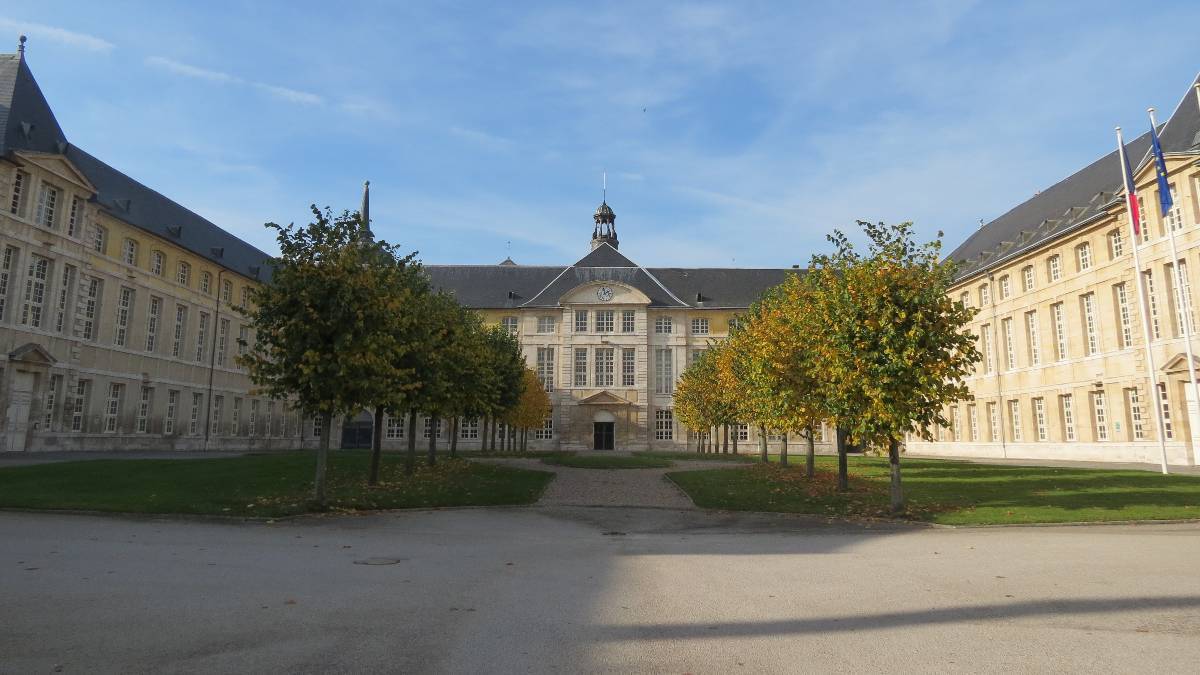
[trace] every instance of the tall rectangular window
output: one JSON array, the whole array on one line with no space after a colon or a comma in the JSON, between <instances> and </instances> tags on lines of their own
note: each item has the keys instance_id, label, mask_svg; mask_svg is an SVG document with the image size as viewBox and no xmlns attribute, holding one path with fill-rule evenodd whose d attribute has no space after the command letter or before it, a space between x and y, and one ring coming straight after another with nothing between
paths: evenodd
<instances>
[{"instance_id":1,"label":"tall rectangular window","mask_svg":"<svg viewBox=\"0 0 1200 675\"><path fill-rule=\"evenodd\" d=\"M221 290L221 301L227 305L232 305L233 289L233 282L227 279L222 281Z\"/></svg>"},{"instance_id":2,"label":"tall rectangular window","mask_svg":"<svg viewBox=\"0 0 1200 675\"><path fill-rule=\"evenodd\" d=\"M596 324L595 331L601 333L610 333L614 331L614 310L601 310L596 312Z\"/></svg>"},{"instance_id":3,"label":"tall rectangular window","mask_svg":"<svg viewBox=\"0 0 1200 675\"><path fill-rule=\"evenodd\" d=\"M636 383L636 376L635 365L636 351L632 348L624 348L622 351L622 386L627 387L633 387Z\"/></svg>"},{"instance_id":4,"label":"tall rectangular window","mask_svg":"<svg viewBox=\"0 0 1200 675\"><path fill-rule=\"evenodd\" d=\"M236 351L239 356L245 356L250 345L250 327L244 324L239 326ZM238 365L235 361L235 366Z\"/></svg>"},{"instance_id":5,"label":"tall rectangular window","mask_svg":"<svg viewBox=\"0 0 1200 675\"><path fill-rule=\"evenodd\" d=\"M970 439L973 443L979 441L979 424L977 406L973 404L968 406L968 413L970 428Z\"/></svg>"},{"instance_id":6,"label":"tall rectangular window","mask_svg":"<svg viewBox=\"0 0 1200 675\"><path fill-rule=\"evenodd\" d=\"M1172 330L1175 337L1182 336L1184 327L1182 303L1180 301L1180 291L1174 265L1167 263L1163 266L1165 285L1165 292L1167 297L1168 309L1169 314L1172 318Z\"/></svg>"},{"instance_id":7,"label":"tall rectangular window","mask_svg":"<svg viewBox=\"0 0 1200 675\"><path fill-rule=\"evenodd\" d=\"M554 347L538 347L536 354L536 371L539 378L545 391L551 393L554 389L554 372L555 368Z\"/></svg>"},{"instance_id":8,"label":"tall rectangular window","mask_svg":"<svg viewBox=\"0 0 1200 675\"><path fill-rule=\"evenodd\" d=\"M1060 280L1061 276L1061 257L1057 254L1050 256L1047 262L1049 281L1054 282Z\"/></svg>"},{"instance_id":9,"label":"tall rectangular window","mask_svg":"<svg viewBox=\"0 0 1200 675\"><path fill-rule=\"evenodd\" d=\"M1170 413L1170 409L1166 386L1164 383L1156 383L1157 390L1165 439L1169 440L1173 439L1173 430Z\"/></svg>"},{"instance_id":10,"label":"tall rectangular window","mask_svg":"<svg viewBox=\"0 0 1200 675\"><path fill-rule=\"evenodd\" d=\"M192 403L189 420L189 435L195 436L199 435L200 413L203 403L203 395L199 393L192 393Z\"/></svg>"},{"instance_id":11,"label":"tall rectangular window","mask_svg":"<svg viewBox=\"0 0 1200 675\"><path fill-rule=\"evenodd\" d=\"M405 430L405 419L404 415L388 415L386 419L386 428L385 437L390 440L404 439Z\"/></svg>"},{"instance_id":12,"label":"tall rectangular window","mask_svg":"<svg viewBox=\"0 0 1200 675\"><path fill-rule=\"evenodd\" d=\"M479 417L468 417L462 419L460 423L459 432L460 438L468 440L479 439Z\"/></svg>"},{"instance_id":13,"label":"tall rectangular window","mask_svg":"<svg viewBox=\"0 0 1200 675\"><path fill-rule=\"evenodd\" d=\"M69 237L76 238L80 236L83 214L83 201L78 197L73 197L69 208L66 233Z\"/></svg>"},{"instance_id":14,"label":"tall rectangular window","mask_svg":"<svg viewBox=\"0 0 1200 675\"><path fill-rule=\"evenodd\" d=\"M231 420L230 435L235 437L241 435L241 429L240 422L243 399L239 397L234 397L233 399Z\"/></svg>"},{"instance_id":15,"label":"tall rectangular window","mask_svg":"<svg viewBox=\"0 0 1200 675\"><path fill-rule=\"evenodd\" d=\"M1147 299L1147 306L1150 317L1151 331L1153 339L1161 339L1161 334L1156 293L1154 287L1153 276L1150 270L1143 271L1144 288Z\"/></svg>"},{"instance_id":16,"label":"tall rectangular window","mask_svg":"<svg viewBox=\"0 0 1200 675\"><path fill-rule=\"evenodd\" d=\"M1093 414L1093 419L1096 437L1097 441L1107 441L1109 437L1107 419L1107 413L1105 391L1096 391L1091 394Z\"/></svg>"},{"instance_id":17,"label":"tall rectangular window","mask_svg":"<svg viewBox=\"0 0 1200 675\"><path fill-rule=\"evenodd\" d=\"M258 414L260 403L258 399L252 399L250 402L250 408L247 423L247 432L248 436L253 437L257 435Z\"/></svg>"},{"instance_id":18,"label":"tall rectangular window","mask_svg":"<svg viewBox=\"0 0 1200 675\"><path fill-rule=\"evenodd\" d=\"M152 407L153 387L142 386L141 388L136 420L136 425L135 429L136 433L146 433L148 430L148 425L149 415Z\"/></svg>"},{"instance_id":19,"label":"tall rectangular window","mask_svg":"<svg viewBox=\"0 0 1200 675\"><path fill-rule=\"evenodd\" d=\"M428 416L424 418L423 429L423 438L429 439L432 432L438 438L442 438L442 421L440 418L436 420L436 424L435 426L433 418Z\"/></svg>"},{"instance_id":20,"label":"tall rectangular window","mask_svg":"<svg viewBox=\"0 0 1200 675\"><path fill-rule=\"evenodd\" d=\"M1032 310L1025 313L1026 334L1028 350L1027 358L1030 366L1036 366L1040 365L1040 337L1037 314L1036 310Z\"/></svg>"},{"instance_id":21,"label":"tall rectangular window","mask_svg":"<svg viewBox=\"0 0 1200 675\"><path fill-rule=\"evenodd\" d=\"M1076 247L1076 254L1078 271L1085 271L1091 268L1091 250L1090 243L1085 242Z\"/></svg>"},{"instance_id":22,"label":"tall rectangular window","mask_svg":"<svg viewBox=\"0 0 1200 675\"><path fill-rule=\"evenodd\" d=\"M182 353L183 345L186 333L187 311L187 307L183 305L177 305L176 309L174 329L171 354L174 357L180 357Z\"/></svg>"},{"instance_id":23,"label":"tall rectangular window","mask_svg":"<svg viewBox=\"0 0 1200 675\"><path fill-rule=\"evenodd\" d=\"M0 320L4 320L6 310L12 271L15 266L18 253L17 249L6 245L3 256L0 260Z\"/></svg>"},{"instance_id":24,"label":"tall rectangular window","mask_svg":"<svg viewBox=\"0 0 1200 675\"><path fill-rule=\"evenodd\" d=\"M1128 348L1132 346L1133 338L1132 319L1128 299L1128 292L1126 284L1123 282L1113 286L1114 296L1119 326L1119 333L1121 340L1121 348Z\"/></svg>"},{"instance_id":25,"label":"tall rectangular window","mask_svg":"<svg viewBox=\"0 0 1200 675\"><path fill-rule=\"evenodd\" d=\"M47 382L47 388L43 403L44 417L44 430L48 432L54 430L53 425L54 415L58 394L62 389L63 375L51 375Z\"/></svg>"},{"instance_id":26,"label":"tall rectangular window","mask_svg":"<svg viewBox=\"0 0 1200 675\"><path fill-rule=\"evenodd\" d=\"M148 310L146 340L146 351L151 352L155 351L157 344L157 333L159 324L161 319L162 299L158 297L151 296Z\"/></svg>"},{"instance_id":27,"label":"tall rectangular window","mask_svg":"<svg viewBox=\"0 0 1200 675\"><path fill-rule=\"evenodd\" d=\"M599 387L614 386L614 348L597 348L594 353L595 367L595 386Z\"/></svg>"},{"instance_id":28,"label":"tall rectangular window","mask_svg":"<svg viewBox=\"0 0 1200 675\"><path fill-rule=\"evenodd\" d=\"M1035 426L1038 441L1046 441L1048 436L1047 432L1046 415L1044 398L1037 397L1032 399L1032 403Z\"/></svg>"},{"instance_id":29,"label":"tall rectangular window","mask_svg":"<svg viewBox=\"0 0 1200 675\"><path fill-rule=\"evenodd\" d=\"M271 437L277 435L277 431L276 422L277 418L275 414L275 402L268 399L266 407L266 418L264 426L264 436Z\"/></svg>"},{"instance_id":30,"label":"tall rectangular window","mask_svg":"<svg viewBox=\"0 0 1200 675\"><path fill-rule=\"evenodd\" d=\"M1128 388L1124 390L1126 403L1126 407L1128 418L1128 425L1131 431L1133 440L1146 440L1144 425L1142 406L1137 388Z\"/></svg>"},{"instance_id":31,"label":"tall rectangular window","mask_svg":"<svg viewBox=\"0 0 1200 675\"><path fill-rule=\"evenodd\" d=\"M708 335L710 331L709 318L693 318L691 322L691 331L693 335Z\"/></svg>"},{"instance_id":32,"label":"tall rectangular window","mask_svg":"<svg viewBox=\"0 0 1200 675\"><path fill-rule=\"evenodd\" d=\"M195 358L196 362L202 362L206 353L207 337L209 318L208 313L200 312L199 317Z\"/></svg>"},{"instance_id":33,"label":"tall rectangular window","mask_svg":"<svg viewBox=\"0 0 1200 675\"><path fill-rule=\"evenodd\" d=\"M105 433L116 433L118 426L118 422L124 390L124 385L119 383L110 383L108 396L105 407L105 412L104 425L103 429Z\"/></svg>"},{"instance_id":34,"label":"tall rectangular window","mask_svg":"<svg viewBox=\"0 0 1200 675\"><path fill-rule=\"evenodd\" d=\"M177 280L180 285L188 286L190 281L190 266L187 262L179 261L177 269Z\"/></svg>"},{"instance_id":35,"label":"tall rectangular window","mask_svg":"<svg viewBox=\"0 0 1200 675\"><path fill-rule=\"evenodd\" d=\"M1001 440L1001 426L999 417L998 404L990 401L987 405L987 410L989 425L990 439L993 443Z\"/></svg>"},{"instance_id":36,"label":"tall rectangular window","mask_svg":"<svg viewBox=\"0 0 1200 675\"><path fill-rule=\"evenodd\" d=\"M574 353L574 360L573 371L574 375L573 382L574 386L579 387L587 387L588 369L587 348L575 348Z\"/></svg>"},{"instance_id":37,"label":"tall rectangular window","mask_svg":"<svg viewBox=\"0 0 1200 675\"><path fill-rule=\"evenodd\" d=\"M992 329L990 324L984 324L981 328L981 346L980 348L983 354L984 373L991 373L994 369L994 361L992 341Z\"/></svg>"},{"instance_id":38,"label":"tall rectangular window","mask_svg":"<svg viewBox=\"0 0 1200 675\"><path fill-rule=\"evenodd\" d=\"M160 251L155 250L151 252L150 265L150 272L156 276L162 276L164 264L164 254Z\"/></svg>"},{"instance_id":39,"label":"tall rectangular window","mask_svg":"<svg viewBox=\"0 0 1200 675\"><path fill-rule=\"evenodd\" d=\"M168 398L166 412L164 419L163 435L172 435L175 431L175 426L177 419L180 394L180 390L168 390Z\"/></svg>"},{"instance_id":40,"label":"tall rectangular window","mask_svg":"<svg viewBox=\"0 0 1200 675\"><path fill-rule=\"evenodd\" d=\"M79 332L81 339L88 341L94 340L96 334L95 323L99 310L99 303L102 291L102 282L96 277L85 277L80 281L84 297L83 301L76 311L79 318Z\"/></svg>"},{"instance_id":41,"label":"tall rectangular window","mask_svg":"<svg viewBox=\"0 0 1200 675\"><path fill-rule=\"evenodd\" d=\"M510 335L515 335L518 333L519 325L519 319L515 316L507 316L502 318L501 323L502 328Z\"/></svg>"},{"instance_id":42,"label":"tall rectangular window","mask_svg":"<svg viewBox=\"0 0 1200 675\"><path fill-rule=\"evenodd\" d=\"M636 312L633 310L622 310L622 325L621 332L626 333L633 333L635 330L635 322Z\"/></svg>"},{"instance_id":43,"label":"tall rectangular window","mask_svg":"<svg viewBox=\"0 0 1200 675\"><path fill-rule=\"evenodd\" d=\"M660 316L655 319L655 334L671 334L673 331L673 319L669 316Z\"/></svg>"},{"instance_id":44,"label":"tall rectangular window","mask_svg":"<svg viewBox=\"0 0 1200 675\"><path fill-rule=\"evenodd\" d=\"M1164 228L1173 231L1177 231L1183 229L1183 222L1180 203L1176 196L1176 190L1174 185L1170 185L1169 191L1172 197L1173 205L1163 217L1164 223Z\"/></svg>"},{"instance_id":45,"label":"tall rectangular window","mask_svg":"<svg viewBox=\"0 0 1200 675\"><path fill-rule=\"evenodd\" d=\"M67 325L67 319L72 293L75 289L76 268L71 265L64 265L60 280L60 287L58 293L56 308L55 331L59 333L63 333Z\"/></svg>"},{"instance_id":46,"label":"tall rectangular window","mask_svg":"<svg viewBox=\"0 0 1200 675\"><path fill-rule=\"evenodd\" d=\"M10 213L19 216L23 213L24 200L24 196L28 188L30 178L29 174L20 170L16 170L14 177L10 205Z\"/></svg>"},{"instance_id":47,"label":"tall rectangular window","mask_svg":"<svg viewBox=\"0 0 1200 675\"><path fill-rule=\"evenodd\" d=\"M1010 276L1006 274L1001 276L998 281L998 291L999 299L1002 300L1007 299L1011 294L1011 283Z\"/></svg>"},{"instance_id":48,"label":"tall rectangular window","mask_svg":"<svg viewBox=\"0 0 1200 675\"><path fill-rule=\"evenodd\" d=\"M749 424L742 423L734 424L734 430L735 436L739 442L749 441ZM815 442L819 443L824 442L823 434L824 430L823 425L815 427L814 432L816 437Z\"/></svg>"},{"instance_id":49,"label":"tall rectangular window","mask_svg":"<svg viewBox=\"0 0 1200 675\"><path fill-rule=\"evenodd\" d=\"M1033 265L1027 265L1022 270L1022 285L1023 291L1031 291L1035 286L1035 277Z\"/></svg>"},{"instance_id":50,"label":"tall rectangular window","mask_svg":"<svg viewBox=\"0 0 1200 675\"><path fill-rule=\"evenodd\" d=\"M588 310L576 310L574 316L575 316L574 325L574 331L577 333L586 333L588 330Z\"/></svg>"},{"instance_id":51,"label":"tall rectangular window","mask_svg":"<svg viewBox=\"0 0 1200 675\"><path fill-rule=\"evenodd\" d=\"M227 342L230 325L229 319L220 319L218 328L216 360L217 365L225 366L227 347Z\"/></svg>"},{"instance_id":52,"label":"tall rectangular window","mask_svg":"<svg viewBox=\"0 0 1200 675\"><path fill-rule=\"evenodd\" d=\"M673 440L674 436L674 431L673 410L669 409L657 409L655 412L655 440Z\"/></svg>"},{"instance_id":53,"label":"tall rectangular window","mask_svg":"<svg viewBox=\"0 0 1200 675\"><path fill-rule=\"evenodd\" d=\"M1001 322L1003 337L1005 344L1005 359L1006 369L1011 370L1016 368L1016 354L1014 333L1011 318L1004 318Z\"/></svg>"},{"instance_id":54,"label":"tall rectangular window","mask_svg":"<svg viewBox=\"0 0 1200 675\"><path fill-rule=\"evenodd\" d=\"M985 283L979 287L979 302L981 308L990 304L990 286Z\"/></svg>"},{"instance_id":55,"label":"tall rectangular window","mask_svg":"<svg viewBox=\"0 0 1200 675\"><path fill-rule=\"evenodd\" d=\"M46 258L36 255L31 255L26 280L21 323L36 328L42 328L47 283L50 273L50 261Z\"/></svg>"},{"instance_id":56,"label":"tall rectangular window","mask_svg":"<svg viewBox=\"0 0 1200 675\"><path fill-rule=\"evenodd\" d=\"M549 334L555 332L555 316L539 316L537 320L537 332L540 334Z\"/></svg>"},{"instance_id":57,"label":"tall rectangular window","mask_svg":"<svg viewBox=\"0 0 1200 675\"><path fill-rule=\"evenodd\" d=\"M655 351L655 392L659 394L674 394L673 354L671 348L657 348Z\"/></svg>"},{"instance_id":58,"label":"tall rectangular window","mask_svg":"<svg viewBox=\"0 0 1200 675\"><path fill-rule=\"evenodd\" d=\"M1124 251L1123 249L1124 245L1120 227L1109 232L1108 235L1110 258L1114 259L1122 256Z\"/></svg>"},{"instance_id":59,"label":"tall rectangular window","mask_svg":"<svg viewBox=\"0 0 1200 675\"><path fill-rule=\"evenodd\" d=\"M1186 318L1188 328L1194 335L1196 327L1188 269L1186 260L1181 259L1178 263L1178 270L1180 294L1183 307L1182 315Z\"/></svg>"},{"instance_id":60,"label":"tall rectangular window","mask_svg":"<svg viewBox=\"0 0 1200 675\"><path fill-rule=\"evenodd\" d=\"M122 248L122 258L124 263L130 266L137 266L138 262L138 243L134 240L128 238L124 240Z\"/></svg>"},{"instance_id":61,"label":"tall rectangular window","mask_svg":"<svg viewBox=\"0 0 1200 675\"><path fill-rule=\"evenodd\" d=\"M1073 407L1073 397L1070 393L1059 396L1061 417L1063 428L1063 438L1067 441L1074 441L1076 438Z\"/></svg>"},{"instance_id":62,"label":"tall rectangular window","mask_svg":"<svg viewBox=\"0 0 1200 675\"><path fill-rule=\"evenodd\" d=\"M55 217L60 194L58 189L47 184L43 183L40 190L36 207L34 222L38 225L48 229L54 229L56 225Z\"/></svg>"},{"instance_id":63,"label":"tall rectangular window","mask_svg":"<svg viewBox=\"0 0 1200 675\"><path fill-rule=\"evenodd\" d=\"M213 396L212 413L212 417L210 427L209 435L215 437L220 435L221 421L222 421L224 396L220 395Z\"/></svg>"},{"instance_id":64,"label":"tall rectangular window","mask_svg":"<svg viewBox=\"0 0 1200 675\"><path fill-rule=\"evenodd\" d=\"M534 430L533 436L535 440L552 440L554 437L553 415L552 414L543 419L542 425Z\"/></svg>"},{"instance_id":65,"label":"tall rectangular window","mask_svg":"<svg viewBox=\"0 0 1200 675\"><path fill-rule=\"evenodd\" d=\"M1010 418L1010 429L1013 442L1018 442L1022 440L1022 430L1019 401L1016 399L1008 400L1008 410Z\"/></svg>"},{"instance_id":66,"label":"tall rectangular window","mask_svg":"<svg viewBox=\"0 0 1200 675\"><path fill-rule=\"evenodd\" d=\"M1065 316L1062 301L1051 305L1054 332L1056 361L1061 361L1067 359L1068 347L1065 320Z\"/></svg>"},{"instance_id":67,"label":"tall rectangular window","mask_svg":"<svg viewBox=\"0 0 1200 675\"><path fill-rule=\"evenodd\" d=\"M94 251L106 256L107 240L107 229L99 224L93 224L88 239Z\"/></svg>"},{"instance_id":68,"label":"tall rectangular window","mask_svg":"<svg viewBox=\"0 0 1200 675\"><path fill-rule=\"evenodd\" d=\"M1099 350L1099 341L1098 330L1095 312L1095 293L1088 293L1080 296L1082 316L1085 329L1085 341L1086 355L1091 355L1096 354Z\"/></svg>"},{"instance_id":69,"label":"tall rectangular window","mask_svg":"<svg viewBox=\"0 0 1200 675\"><path fill-rule=\"evenodd\" d=\"M128 334L128 326L131 318L134 293L133 289L126 287L121 287L119 290L116 319L113 342L117 346L126 346Z\"/></svg>"},{"instance_id":70,"label":"tall rectangular window","mask_svg":"<svg viewBox=\"0 0 1200 675\"><path fill-rule=\"evenodd\" d=\"M91 389L91 380L81 379L77 381L73 406L71 428L72 432L83 432L85 425L85 417Z\"/></svg>"}]
</instances>

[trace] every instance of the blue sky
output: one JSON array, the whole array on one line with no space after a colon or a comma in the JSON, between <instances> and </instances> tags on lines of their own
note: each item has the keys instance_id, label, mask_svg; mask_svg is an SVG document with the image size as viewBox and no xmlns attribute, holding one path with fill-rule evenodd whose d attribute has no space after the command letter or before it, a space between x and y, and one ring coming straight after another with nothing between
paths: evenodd
<instances>
[{"instance_id":1,"label":"blue sky","mask_svg":"<svg viewBox=\"0 0 1200 675\"><path fill-rule=\"evenodd\" d=\"M1200 2L1157 2L1152 15L1131 2L578 3L219 2L192 3L40 2L0 8L0 35L29 34L27 57L70 141L269 252L275 248L263 221L306 221L308 203L356 209L363 179L371 179L373 229L432 263L494 263L509 255L524 264L566 264L585 253L605 169L624 253L650 266L786 266L807 261L833 227L852 228L854 220L913 220L926 238L944 229L949 251L977 227L1113 148L1113 125L1142 132L1149 104L1168 116L1200 67L1194 46Z\"/></svg>"}]
</instances>

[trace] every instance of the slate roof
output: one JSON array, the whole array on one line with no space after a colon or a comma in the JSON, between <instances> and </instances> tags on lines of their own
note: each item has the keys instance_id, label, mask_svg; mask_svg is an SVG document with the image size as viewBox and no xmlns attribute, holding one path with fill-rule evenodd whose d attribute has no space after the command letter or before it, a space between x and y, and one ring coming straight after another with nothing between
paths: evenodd
<instances>
[{"instance_id":1,"label":"slate roof","mask_svg":"<svg viewBox=\"0 0 1200 675\"><path fill-rule=\"evenodd\" d=\"M557 307L562 296L585 283L607 281L631 286L649 297L651 307L746 308L767 289L782 282L794 269L665 268L642 268L608 244L602 244L572 265L561 267L506 265L430 265L425 267L435 287L453 293L466 306L479 309L534 307Z\"/></svg>"},{"instance_id":2,"label":"slate roof","mask_svg":"<svg viewBox=\"0 0 1200 675\"><path fill-rule=\"evenodd\" d=\"M959 262L958 280L962 281L979 275L1021 254L1064 236L1117 208L1123 208L1122 179L1118 155L1114 145L1114 150L980 228L949 254L948 258ZM1194 89L1191 87L1159 132L1165 154L1200 152L1200 109L1196 105ZM1127 141L1127 153L1135 172L1149 160L1150 133Z\"/></svg>"},{"instance_id":3,"label":"slate roof","mask_svg":"<svg viewBox=\"0 0 1200 675\"><path fill-rule=\"evenodd\" d=\"M92 201L110 216L175 243L201 257L251 278L268 280L271 272L268 254L245 242L195 213L135 180L81 149L69 144L25 60L14 54L0 54L0 157L11 157L16 150L58 154L69 160L98 191Z\"/></svg>"}]
</instances>

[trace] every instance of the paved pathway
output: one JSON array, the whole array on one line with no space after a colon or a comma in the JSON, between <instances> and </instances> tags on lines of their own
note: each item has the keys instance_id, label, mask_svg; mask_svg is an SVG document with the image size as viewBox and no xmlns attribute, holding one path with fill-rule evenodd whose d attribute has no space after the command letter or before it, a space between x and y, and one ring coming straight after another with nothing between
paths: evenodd
<instances>
[{"instance_id":1,"label":"paved pathway","mask_svg":"<svg viewBox=\"0 0 1200 675\"><path fill-rule=\"evenodd\" d=\"M546 507L399 512L266 523L230 523L0 512L0 673L225 672L585 673L954 672L1033 673L1194 672L1200 656L1200 525L965 529L813 526L801 518L660 509Z\"/></svg>"},{"instance_id":2,"label":"paved pathway","mask_svg":"<svg viewBox=\"0 0 1200 675\"><path fill-rule=\"evenodd\" d=\"M524 468L553 471L556 476L538 502L539 506L609 506L690 509L697 508L688 496L664 475L669 472L687 470L729 468L744 465L732 462L677 460L668 468L620 469L600 469L578 468L546 464L535 458L485 458L473 457L474 461L486 461ZM605 457L620 453L605 452Z\"/></svg>"}]
</instances>

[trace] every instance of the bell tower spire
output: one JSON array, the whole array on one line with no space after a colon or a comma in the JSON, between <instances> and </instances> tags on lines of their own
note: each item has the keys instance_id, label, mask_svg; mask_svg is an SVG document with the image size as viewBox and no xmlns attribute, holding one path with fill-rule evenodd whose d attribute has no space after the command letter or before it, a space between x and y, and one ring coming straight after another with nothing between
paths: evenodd
<instances>
[{"instance_id":1,"label":"bell tower spire","mask_svg":"<svg viewBox=\"0 0 1200 675\"><path fill-rule=\"evenodd\" d=\"M369 205L369 180L364 182L364 186L360 211L360 219L365 239L370 240L374 239L373 233L370 228Z\"/></svg>"},{"instance_id":2,"label":"bell tower spire","mask_svg":"<svg viewBox=\"0 0 1200 675\"><path fill-rule=\"evenodd\" d=\"M595 222L591 244L592 251L604 243L611 245L614 249L620 248L615 225L615 212L606 204L607 177L605 172L602 179L602 203L596 210L593 217Z\"/></svg>"}]
</instances>

